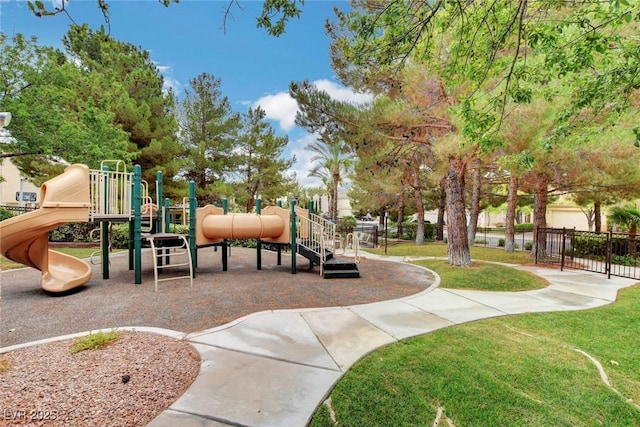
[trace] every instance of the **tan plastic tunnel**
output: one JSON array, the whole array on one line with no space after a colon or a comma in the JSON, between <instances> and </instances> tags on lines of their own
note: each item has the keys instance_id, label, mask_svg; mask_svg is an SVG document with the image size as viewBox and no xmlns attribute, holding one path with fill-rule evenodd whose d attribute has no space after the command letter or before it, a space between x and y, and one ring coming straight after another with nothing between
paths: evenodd
<instances>
[{"instance_id":1,"label":"tan plastic tunnel","mask_svg":"<svg viewBox=\"0 0 640 427\"><path fill-rule=\"evenodd\" d=\"M262 214L223 214L221 209L210 205L198 210L196 232L198 244L204 244L218 242L224 239L258 239L278 243L289 243L289 212L285 209L274 207L265 208Z\"/></svg>"}]
</instances>

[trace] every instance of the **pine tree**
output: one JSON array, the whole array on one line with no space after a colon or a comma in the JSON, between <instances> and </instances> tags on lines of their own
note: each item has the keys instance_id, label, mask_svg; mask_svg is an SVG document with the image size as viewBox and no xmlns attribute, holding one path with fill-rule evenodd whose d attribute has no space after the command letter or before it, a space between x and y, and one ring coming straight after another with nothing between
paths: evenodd
<instances>
[{"instance_id":1,"label":"pine tree","mask_svg":"<svg viewBox=\"0 0 640 427\"><path fill-rule=\"evenodd\" d=\"M237 202L245 205L247 212L251 212L255 205L255 199L264 193L268 198L278 197L277 192L283 191L282 184L287 181L286 172L295 161L295 157L287 160L282 157L289 138L285 136L276 136L273 128L265 121L266 113L259 106L254 109L250 108L242 118L242 129L236 142L234 150L236 154L236 173L239 179L238 191L236 192Z\"/></svg>"},{"instance_id":2,"label":"pine tree","mask_svg":"<svg viewBox=\"0 0 640 427\"><path fill-rule=\"evenodd\" d=\"M211 203L225 194L229 188L224 186L226 175L235 169L235 161L234 144L241 126L240 116L232 111L227 97L223 95L220 89L221 80L210 74L204 73L190 80L190 88L186 90L186 95L183 101L179 103L181 119L180 139L183 147L185 159L184 177L195 182L197 197L205 203Z\"/></svg>"}]
</instances>

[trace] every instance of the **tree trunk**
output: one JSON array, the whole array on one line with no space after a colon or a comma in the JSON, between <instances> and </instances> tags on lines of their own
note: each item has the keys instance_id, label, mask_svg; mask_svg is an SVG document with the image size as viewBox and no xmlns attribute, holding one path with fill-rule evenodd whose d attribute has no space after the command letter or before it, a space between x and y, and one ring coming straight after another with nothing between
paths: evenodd
<instances>
[{"instance_id":1,"label":"tree trunk","mask_svg":"<svg viewBox=\"0 0 640 427\"><path fill-rule=\"evenodd\" d=\"M588 231L593 231L594 225L594 218L595 220L594 214L594 210L588 207L584 208L581 208L582 212L584 213L587 220L588 227Z\"/></svg>"},{"instance_id":2,"label":"tree trunk","mask_svg":"<svg viewBox=\"0 0 640 427\"><path fill-rule=\"evenodd\" d=\"M440 242L444 240L444 227L445 223L444 223L446 204L446 199L445 182L444 184L445 179L443 178L440 183L440 197L439 202L437 222L436 237L436 241L440 241Z\"/></svg>"},{"instance_id":3,"label":"tree trunk","mask_svg":"<svg viewBox=\"0 0 640 427\"><path fill-rule=\"evenodd\" d=\"M598 233L602 231L602 227L601 208L601 203L597 201L594 201L594 218L595 232L597 232Z\"/></svg>"},{"instance_id":4,"label":"tree trunk","mask_svg":"<svg viewBox=\"0 0 640 427\"><path fill-rule=\"evenodd\" d=\"M471 266L471 260L469 246L467 237L466 214L464 198L464 175L466 167L465 163L460 157L449 157L449 168L445 177L446 205L448 240L448 261L450 265L459 266Z\"/></svg>"},{"instance_id":5,"label":"tree trunk","mask_svg":"<svg viewBox=\"0 0 640 427\"><path fill-rule=\"evenodd\" d=\"M414 196L416 200L417 216L417 220L416 245L424 245L424 206L422 198L421 189L421 185L419 173L417 168L414 173L412 186L414 191Z\"/></svg>"},{"instance_id":6,"label":"tree trunk","mask_svg":"<svg viewBox=\"0 0 640 427\"><path fill-rule=\"evenodd\" d=\"M471 247L475 241L478 219L480 211L480 202L482 182L481 167L480 158L476 157L473 160L473 184L471 200L470 213L468 227L468 243Z\"/></svg>"},{"instance_id":7,"label":"tree trunk","mask_svg":"<svg viewBox=\"0 0 640 427\"><path fill-rule=\"evenodd\" d=\"M534 224L533 222L534 227L532 255L534 257L538 252L544 253L546 249L546 240L538 240L538 228L542 228L546 227L546 215L548 192L548 177L545 175L539 174L535 176L534 203Z\"/></svg>"},{"instance_id":8,"label":"tree trunk","mask_svg":"<svg viewBox=\"0 0 640 427\"><path fill-rule=\"evenodd\" d=\"M507 208L505 222L506 229L505 230L505 252L515 252L515 220L517 205L518 177L512 173L509 183L507 202Z\"/></svg>"}]
</instances>

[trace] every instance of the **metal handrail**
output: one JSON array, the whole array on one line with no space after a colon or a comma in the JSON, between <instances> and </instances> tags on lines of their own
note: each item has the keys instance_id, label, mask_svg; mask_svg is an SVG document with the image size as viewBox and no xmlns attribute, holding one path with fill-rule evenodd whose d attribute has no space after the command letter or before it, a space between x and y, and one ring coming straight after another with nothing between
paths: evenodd
<instances>
[{"instance_id":1,"label":"metal handrail","mask_svg":"<svg viewBox=\"0 0 640 427\"><path fill-rule=\"evenodd\" d=\"M346 249L350 246L354 253L354 259L355 263L360 263L360 239L357 234L353 233L348 233L345 239L343 253L346 253Z\"/></svg>"},{"instance_id":2,"label":"metal handrail","mask_svg":"<svg viewBox=\"0 0 640 427\"><path fill-rule=\"evenodd\" d=\"M295 210L296 214L296 239L298 244L311 252L315 253L320 260L320 274L323 275L324 264L326 260L326 254L327 250L335 251L337 235L336 232L336 225L332 222L318 215L309 212L309 210L296 206Z\"/></svg>"}]
</instances>

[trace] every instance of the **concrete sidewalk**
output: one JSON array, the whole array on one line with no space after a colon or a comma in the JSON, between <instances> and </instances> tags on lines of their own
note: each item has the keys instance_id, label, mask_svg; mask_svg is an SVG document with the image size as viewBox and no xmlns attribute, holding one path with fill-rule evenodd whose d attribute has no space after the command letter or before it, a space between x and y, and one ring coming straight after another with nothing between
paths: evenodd
<instances>
[{"instance_id":1,"label":"concrete sidewalk","mask_svg":"<svg viewBox=\"0 0 640 427\"><path fill-rule=\"evenodd\" d=\"M252 314L220 327L185 336L200 352L202 363L200 374L184 395L148 425L155 427L182 426L304 426L341 376L359 359L379 347L413 336L427 333L448 326L485 318L522 313L586 309L609 304L615 300L619 289L633 285L636 281L619 278L606 279L604 275L578 271L559 271L543 267L513 267L537 274L550 282L550 286L540 290L521 292L491 292L441 289L437 287L439 280L430 288L416 295L396 300L345 307L269 311ZM390 261L404 261L400 258L387 257Z\"/></svg>"}]
</instances>

